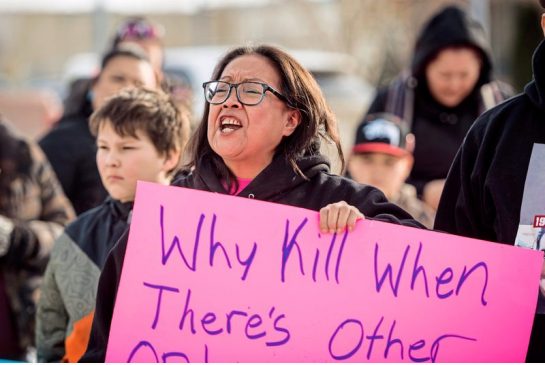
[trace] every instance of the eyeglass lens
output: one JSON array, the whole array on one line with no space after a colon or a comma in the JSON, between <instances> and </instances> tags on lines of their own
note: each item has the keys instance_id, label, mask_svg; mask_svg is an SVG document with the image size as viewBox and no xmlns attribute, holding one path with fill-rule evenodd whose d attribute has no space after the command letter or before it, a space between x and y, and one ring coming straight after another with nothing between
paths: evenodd
<instances>
[{"instance_id":1,"label":"eyeglass lens","mask_svg":"<svg viewBox=\"0 0 545 365\"><path fill-rule=\"evenodd\" d=\"M235 87L239 102L246 105L256 105L260 103L263 98L264 92L264 88L262 84L253 82L246 82L236 85L236 87L226 82L213 82L206 84L205 93L207 101L213 104L221 104L227 100L233 87Z\"/></svg>"}]
</instances>

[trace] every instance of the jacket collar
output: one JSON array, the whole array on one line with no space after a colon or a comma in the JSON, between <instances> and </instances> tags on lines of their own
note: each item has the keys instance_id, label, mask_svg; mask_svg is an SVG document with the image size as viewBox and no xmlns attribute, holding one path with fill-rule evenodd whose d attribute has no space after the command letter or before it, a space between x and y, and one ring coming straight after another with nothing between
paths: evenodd
<instances>
[{"instance_id":1,"label":"jacket collar","mask_svg":"<svg viewBox=\"0 0 545 365\"><path fill-rule=\"evenodd\" d=\"M238 194L240 196L251 196L254 198L262 200L270 200L273 196L281 194L286 191L291 190L298 185L308 181L296 173L291 165L281 156L277 155L273 160L261 173L257 175L247 187ZM226 194L228 194L220 180L217 176L210 160L206 159L194 174L195 188ZM329 173L329 162L323 155L300 157L297 161L298 168L310 179L322 172Z\"/></svg>"},{"instance_id":2,"label":"jacket collar","mask_svg":"<svg viewBox=\"0 0 545 365\"><path fill-rule=\"evenodd\" d=\"M106 202L113 216L117 219L125 221L128 221L131 212L133 208L133 202L127 202L123 203L117 200L115 200L110 197L106 198Z\"/></svg>"}]
</instances>

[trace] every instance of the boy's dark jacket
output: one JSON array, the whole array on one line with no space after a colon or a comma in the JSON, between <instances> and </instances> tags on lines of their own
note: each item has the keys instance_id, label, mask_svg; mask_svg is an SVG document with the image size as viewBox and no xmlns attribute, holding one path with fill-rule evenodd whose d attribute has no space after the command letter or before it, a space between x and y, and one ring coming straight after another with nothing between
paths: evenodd
<instances>
[{"instance_id":1,"label":"boy's dark jacket","mask_svg":"<svg viewBox=\"0 0 545 365\"><path fill-rule=\"evenodd\" d=\"M329 204L343 200L356 207L368 218L415 227L422 228L411 216L400 208L388 202L382 193L375 188L358 184L348 179L330 174L328 162L321 156L299 158L298 165L301 170L310 180L306 180L294 173L292 168L282 157L277 156L269 166L264 170L244 189L237 195L309 209L317 211ZM86 353L81 361L85 362L104 361L115 300L128 238L126 233L115 246L108 258L100 278L97 299L97 304L90 342ZM176 180L173 185L201 190L228 194L223 185L216 176L210 165L200 167L199 174L193 173Z\"/></svg>"},{"instance_id":2,"label":"boy's dark jacket","mask_svg":"<svg viewBox=\"0 0 545 365\"><path fill-rule=\"evenodd\" d=\"M99 276L110 250L127 228L133 202L123 203L108 197L101 205L85 212L69 225L55 243L43 280L41 298L38 306L36 335L37 349L37 358L39 362L74 362L84 353L90 331L90 325L94 310Z\"/></svg>"},{"instance_id":3,"label":"boy's dark jacket","mask_svg":"<svg viewBox=\"0 0 545 365\"><path fill-rule=\"evenodd\" d=\"M436 217L435 229L461 235L513 245L515 240L519 225L522 200L528 167L534 143L545 144L545 41L542 41L534 53L533 62L534 80L527 85L523 93L512 98L483 114L475 123L469 132L464 143L458 152L448 176ZM545 315L536 315L529 353L527 360L545 362Z\"/></svg>"}]
</instances>

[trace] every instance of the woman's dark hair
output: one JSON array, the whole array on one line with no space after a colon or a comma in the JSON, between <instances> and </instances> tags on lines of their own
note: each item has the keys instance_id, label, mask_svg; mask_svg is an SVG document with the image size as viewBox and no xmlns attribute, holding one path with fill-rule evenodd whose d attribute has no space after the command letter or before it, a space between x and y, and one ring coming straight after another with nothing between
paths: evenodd
<instances>
[{"instance_id":1,"label":"woman's dark hair","mask_svg":"<svg viewBox=\"0 0 545 365\"><path fill-rule=\"evenodd\" d=\"M119 46L110 50L104 54L101 60L101 71L105 68L112 59L123 56L131 58L142 61L150 62L149 58L145 51L141 47L136 44L120 44Z\"/></svg>"},{"instance_id":2,"label":"woman's dark hair","mask_svg":"<svg viewBox=\"0 0 545 365\"><path fill-rule=\"evenodd\" d=\"M289 106L299 111L301 115L301 122L290 136L284 137L276 150L276 154L282 155L291 166L295 172L304 178L307 178L299 168L296 161L298 157L316 155L320 154L320 139L324 139L335 144L344 169L344 160L337 129L336 120L321 91L315 79L303 66L287 53L276 47L267 45L238 47L228 52L218 63L212 75L212 80L218 80L228 64L238 57L246 55L260 55L268 59L274 66L278 72L281 80L280 91L287 98ZM185 167L189 169L194 168L198 174L199 167L205 159L210 159L219 173L219 177L224 180L229 188L237 184L234 174L227 167L220 156L212 150L207 137L207 129L209 110L209 104L206 103L203 115L200 123L188 146L189 162Z\"/></svg>"}]
</instances>

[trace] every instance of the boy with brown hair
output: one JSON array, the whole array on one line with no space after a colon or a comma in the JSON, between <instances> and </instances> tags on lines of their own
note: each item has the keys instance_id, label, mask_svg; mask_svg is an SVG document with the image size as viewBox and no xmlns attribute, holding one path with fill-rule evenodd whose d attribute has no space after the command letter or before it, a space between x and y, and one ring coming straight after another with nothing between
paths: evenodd
<instances>
[{"instance_id":1,"label":"boy with brown hair","mask_svg":"<svg viewBox=\"0 0 545 365\"><path fill-rule=\"evenodd\" d=\"M131 89L123 91L110 99L90 117L90 129L97 139L97 164L101 178L109 196L101 205L84 213L70 225L56 242L45 275L37 316L37 337L38 362L78 361L87 347L93 316L99 275L110 249L129 225L136 188L137 179L168 185L181 163L181 153L189 135L189 119L179 111L167 94L143 89Z\"/></svg>"}]
</instances>

